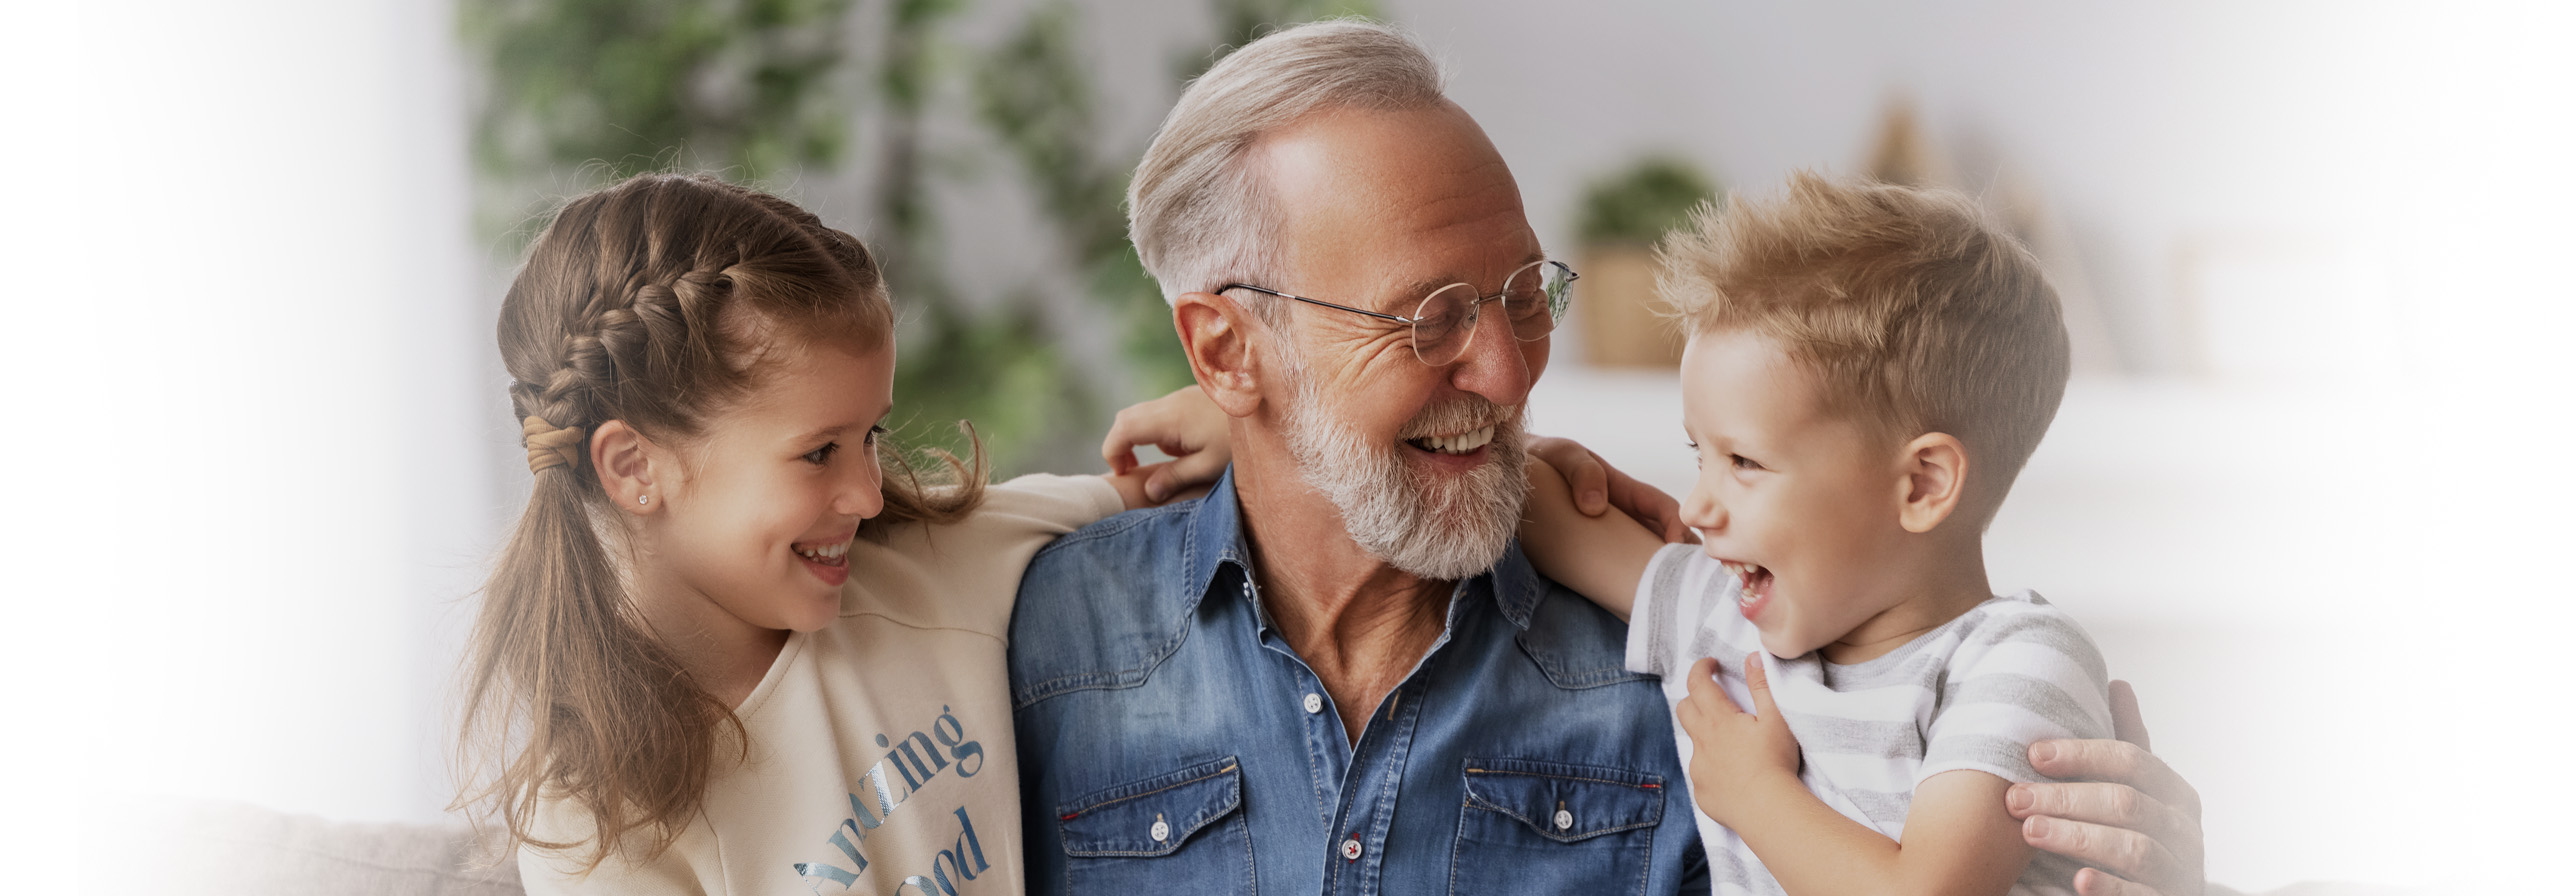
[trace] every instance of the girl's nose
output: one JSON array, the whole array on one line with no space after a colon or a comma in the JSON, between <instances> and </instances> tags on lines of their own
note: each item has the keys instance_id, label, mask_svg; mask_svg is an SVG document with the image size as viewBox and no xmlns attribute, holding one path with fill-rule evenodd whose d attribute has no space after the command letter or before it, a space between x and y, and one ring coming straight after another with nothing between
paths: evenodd
<instances>
[{"instance_id":1,"label":"girl's nose","mask_svg":"<svg viewBox=\"0 0 2560 896\"><path fill-rule=\"evenodd\" d=\"M871 463L862 465L863 471L848 477L836 498L834 508L837 513L867 520L876 516L883 510L884 499L881 487L882 473L876 459Z\"/></svg>"}]
</instances>

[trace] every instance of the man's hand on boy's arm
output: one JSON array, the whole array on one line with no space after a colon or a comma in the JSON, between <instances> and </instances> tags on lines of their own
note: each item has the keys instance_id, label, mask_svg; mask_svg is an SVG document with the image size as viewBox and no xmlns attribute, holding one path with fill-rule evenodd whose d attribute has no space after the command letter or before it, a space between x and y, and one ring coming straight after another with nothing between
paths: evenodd
<instances>
[{"instance_id":1,"label":"man's hand on boy's arm","mask_svg":"<svg viewBox=\"0 0 2560 896\"><path fill-rule=\"evenodd\" d=\"M1194 385L1120 410L1102 444L1102 456L1112 471L1114 484L1122 490L1125 505L1133 508L1153 505L1203 492L1219 478L1230 459L1229 418ZM1153 445L1173 459L1140 467L1134 454L1137 445Z\"/></svg>"},{"instance_id":2,"label":"man's hand on boy's arm","mask_svg":"<svg viewBox=\"0 0 2560 896\"><path fill-rule=\"evenodd\" d=\"M2075 889L2083 896L2197 896L2205 892L2200 800L2193 787L2148 750L2149 739L2130 685L2118 680L2110 685L2111 707L2120 740L2060 740L2039 742L2030 748L2029 759L2038 772L2066 783L2013 785L2006 794L2010 813L2023 821L2027 843L2086 865L2074 878Z\"/></svg>"},{"instance_id":3,"label":"man's hand on boy's arm","mask_svg":"<svg viewBox=\"0 0 2560 896\"><path fill-rule=\"evenodd\" d=\"M1619 509L1604 504L1596 517L1586 517L1574 506L1566 480L1545 461L1534 458L1528 462L1529 491L1517 534L1524 552L1538 572L1567 586L1623 620L1631 617L1638 585L1651 556L1663 546L1657 535Z\"/></svg>"},{"instance_id":4,"label":"man's hand on boy's arm","mask_svg":"<svg viewBox=\"0 0 2560 896\"><path fill-rule=\"evenodd\" d=\"M1748 659L1745 676L1759 715L1742 712L1713 680L1714 659L1702 659L1689 673L1689 695L1678 707L1679 722L1695 744L1690 775L1693 797L1700 809L1739 835L1788 893L1797 896L1868 896L1875 893L2006 894L2027 865L2032 852L2020 836L2018 823L2000 811L2006 781L1981 771L1961 770L1933 775L1916 790L1900 843L1841 815L1807 789L1799 777L1800 750L1771 695L1759 653Z\"/></svg>"},{"instance_id":5,"label":"man's hand on boy's arm","mask_svg":"<svg viewBox=\"0 0 2560 896\"><path fill-rule=\"evenodd\" d=\"M1570 487L1574 507L1585 516L1602 517L1612 506L1655 533L1664 543L1696 541L1695 536L1679 519L1679 501L1658 488L1622 473L1576 441L1559 437L1529 435L1525 446L1530 456L1553 467Z\"/></svg>"}]
</instances>

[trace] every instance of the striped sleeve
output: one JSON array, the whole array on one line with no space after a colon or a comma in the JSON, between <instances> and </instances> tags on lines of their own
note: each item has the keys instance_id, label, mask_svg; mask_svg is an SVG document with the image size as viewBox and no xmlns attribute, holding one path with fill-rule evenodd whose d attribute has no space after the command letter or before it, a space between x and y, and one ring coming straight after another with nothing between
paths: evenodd
<instances>
[{"instance_id":1,"label":"striped sleeve","mask_svg":"<svg viewBox=\"0 0 2560 896\"><path fill-rule=\"evenodd\" d=\"M1703 554L1696 545L1666 544L1653 555L1640 578L1628 621L1629 628L1625 656L1627 671L1663 676L1665 669L1678 667L1676 622L1684 615L1680 606L1683 583L1692 578L1689 573L1693 555Z\"/></svg>"},{"instance_id":2,"label":"striped sleeve","mask_svg":"<svg viewBox=\"0 0 2560 896\"><path fill-rule=\"evenodd\" d=\"M2026 757L2026 748L2040 739L2113 738L2106 696L2107 672L2095 642L2067 616L2031 593L2021 598L1997 599L1976 610L1986 615L1949 657L1935 715L1929 723L1918 781L1951 769L1974 769L2014 782L2042 782L2051 780L2034 772Z\"/></svg>"}]
</instances>

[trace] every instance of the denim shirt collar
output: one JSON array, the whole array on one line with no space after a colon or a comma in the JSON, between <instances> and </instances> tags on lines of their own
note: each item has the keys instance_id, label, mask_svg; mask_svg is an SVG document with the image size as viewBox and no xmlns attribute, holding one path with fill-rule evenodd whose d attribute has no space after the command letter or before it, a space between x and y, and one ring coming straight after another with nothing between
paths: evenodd
<instances>
[{"instance_id":1,"label":"denim shirt collar","mask_svg":"<svg viewBox=\"0 0 2560 896\"><path fill-rule=\"evenodd\" d=\"M1245 541L1234 483L1234 471L1232 465L1192 513L1185 534L1186 579L1182 593L1187 602L1186 612L1196 612L1202 599L1208 595L1222 567L1232 563L1246 578L1252 575L1251 553ZM1504 617L1516 627L1525 630L1544 592L1539 578L1514 539L1491 570L1474 578L1489 578L1497 606ZM1255 602L1257 613L1263 612L1256 597ZM1462 584L1460 594L1468 593Z\"/></svg>"}]
</instances>

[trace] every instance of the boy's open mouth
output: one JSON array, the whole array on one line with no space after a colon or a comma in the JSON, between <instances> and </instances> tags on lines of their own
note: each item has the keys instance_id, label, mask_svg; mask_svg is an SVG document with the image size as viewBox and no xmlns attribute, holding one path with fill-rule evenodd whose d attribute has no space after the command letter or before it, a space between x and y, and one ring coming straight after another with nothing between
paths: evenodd
<instances>
[{"instance_id":1,"label":"boy's open mouth","mask_svg":"<svg viewBox=\"0 0 2560 896\"><path fill-rule=\"evenodd\" d=\"M1757 564L1735 561L1723 561L1724 568L1741 582L1740 608L1745 618L1754 620L1767 603L1770 589L1774 582L1774 575Z\"/></svg>"},{"instance_id":2,"label":"boy's open mouth","mask_svg":"<svg viewBox=\"0 0 2560 896\"><path fill-rule=\"evenodd\" d=\"M1426 452L1455 455L1468 454L1480 449L1492 440L1498 424L1488 424L1475 430L1444 437L1440 436L1424 436L1405 440L1406 444Z\"/></svg>"}]
</instances>

